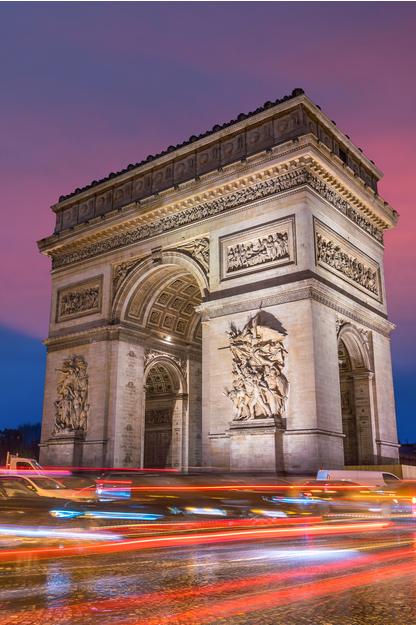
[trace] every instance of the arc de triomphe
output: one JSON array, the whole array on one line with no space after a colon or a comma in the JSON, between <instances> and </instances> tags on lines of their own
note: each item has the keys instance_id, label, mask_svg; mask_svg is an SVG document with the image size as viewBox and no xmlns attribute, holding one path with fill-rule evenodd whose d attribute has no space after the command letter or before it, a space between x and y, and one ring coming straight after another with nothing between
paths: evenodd
<instances>
[{"instance_id":1,"label":"arc de triomphe","mask_svg":"<svg viewBox=\"0 0 416 625\"><path fill-rule=\"evenodd\" d=\"M376 193L381 172L299 88L291 94L196 137L65 196L52 208L56 215L55 233L39 242L40 250L52 258L52 296L41 447L42 464L135 467L214 467L229 470L312 471L319 467L395 462L398 454L389 336L393 326L387 319L383 266L383 231L395 226L398 214Z\"/></svg>"}]
</instances>

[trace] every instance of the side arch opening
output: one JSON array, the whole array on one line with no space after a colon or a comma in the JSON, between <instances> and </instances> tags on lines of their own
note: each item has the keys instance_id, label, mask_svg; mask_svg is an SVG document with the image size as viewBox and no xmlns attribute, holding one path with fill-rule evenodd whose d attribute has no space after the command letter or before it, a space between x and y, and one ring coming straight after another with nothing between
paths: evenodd
<instances>
[{"instance_id":1,"label":"side arch opening","mask_svg":"<svg viewBox=\"0 0 416 625\"><path fill-rule=\"evenodd\" d=\"M358 330L349 324L342 327L338 337L338 351L339 373L341 400L342 426L344 437L344 465L353 466L371 464L375 463L375 457L373 423L374 419L373 388L373 373L371 369L371 360L369 350Z\"/></svg>"}]
</instances>

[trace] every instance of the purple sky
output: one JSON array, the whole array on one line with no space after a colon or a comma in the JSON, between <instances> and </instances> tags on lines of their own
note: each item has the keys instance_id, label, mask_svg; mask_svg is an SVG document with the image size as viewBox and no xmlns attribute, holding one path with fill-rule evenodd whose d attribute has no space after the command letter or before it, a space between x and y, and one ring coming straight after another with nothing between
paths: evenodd
<instances>
[{"instance_id":1,"label":"purple sky","mask_svg":"<svg viewBox=\"0 0 416 625\"><path fill-rule=\"evenodd\" d=\"M402 215L397 229L386 235L386 270L390 318L398 325L392 340L401 439L416 439L416 421L413 416L413 380L415 376L416 222L413 193L416 91L415 4L398 2L345 3L249 3L114 3L19 3L0 4L0 177L1 187L0 272L0 336L5 355L0 362L6 388L0 400L0 424L40 419L43 353L38 340L47 334L49 311L49 260L39 255L35 242L52 231L53 218L49 208L58 196L198 133L300 87L386 172L379 191Z\"/></svg>"}]
</instances>

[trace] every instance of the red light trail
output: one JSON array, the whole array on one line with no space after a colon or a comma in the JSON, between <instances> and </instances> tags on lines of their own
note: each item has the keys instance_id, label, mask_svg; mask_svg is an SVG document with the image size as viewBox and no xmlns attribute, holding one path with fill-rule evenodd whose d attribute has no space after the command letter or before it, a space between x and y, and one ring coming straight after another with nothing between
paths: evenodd
<instances>
[{"instance_id":1,"label":"red light trail","mask_svg":"<svg viewBox=\"0 0 416 625\"><path fill-rule=\"evenodd\" d=\"M305 567L300 571L296 569L277 573L265 574L240 580L231 580L193 588L178 588L162 592L156 592L120 598L100 599L99 606L100 611L125 611L144 606L159 606L187 600L238 592L250 591L250 595L233 599L224 599L205 608L187 610L173 615L152 617L139 620L129 620L119 625L193 625L216 618L221 615L228 616L238 613L270 608L289 603L313 599L328 594L341 592L363 584L369 584L379 580L378 575L382 574L382 579L414 573L416 569L416 563L413 559L416 553L414 548L405 548L369 555L365 554L362 558ZM67 606L33 610L24 613L30 620L54 617L55 621L91 615L98 604L94 601L86 601L81 603L73 603ZM371 565L379 568L368 571L356 571L333 578L291 585L288 589L270 589L270 585L291 581L298 581L317 576L341 573L347 569L367 567ZM0 625L10 625L10 616L0 617ZM401 560L401 563L386 567L382 565L392 560ZM402 561L412 559L411 563ZM259 592L253 595L252 590Z\"/></svg>"},{"instance_id":2,"label":"red light trail","mask_svg":"<svg viewBox=\"0 0 416 625\"><path fill-rule=\"evenodd\" d=\"M14 561L26 558L46 559L56 557L96 555L112 553L173 547L192 546L206 544L218 544L237 541L251 541L256 540L293 538L303 536L321 536L369 531L376 531L386 528L391 524L384 522L374 522L372 523L361 523L336 525L332 526L319 525L291 528L262 528L193 534L177 534L173 536L160 536L148 538L143 538L89 545L65 546L54 548L21 549L2 551L0 555L0 561Z\"/></svg>"}]
</instances>

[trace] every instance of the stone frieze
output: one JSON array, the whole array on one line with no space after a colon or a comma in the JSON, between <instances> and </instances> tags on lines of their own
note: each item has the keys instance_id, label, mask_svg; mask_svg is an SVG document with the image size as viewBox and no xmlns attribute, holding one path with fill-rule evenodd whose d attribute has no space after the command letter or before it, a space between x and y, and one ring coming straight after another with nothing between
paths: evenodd
<instances>
[{"instance_id":1,"label":"stone frieze","mask_svg":"<svg viewBox=\"0 0 416 625\"><path fill-rule=\"evenodd\" d=\"M65 321L77 317L101 312L102 288L102 275L95 278L72 285L58 290L57 299L56 318L56 322Z\"/></svg>"},{"instance_id":2,"label":"stone frieze","mask_svg":"<svg viewBox=\"0 0 416 625\"><path fill-rule=\"evenodd\" d=\"M366 256L344 239L327 227L316 220L314 221L315 235L315 242L316 260L317 264L348 281L374 297L381 301L380 269L378 263Z\"/></svg>"},{"instance_id":3,"label":"stone frieze","mask_svg":"<svg viewBox=\"0 0 416 625\"><path fill-rule=\"evenodd\" d=\"M383 239L383 231L375 226L348 203L334 190L304 167L269 179L260 181L251 186L236 190L213 200L207 201L173 214L161 217L128 232L121 232L105 239L88 244L84 247L73 251L63 251L52 254L54 269L64 266L141 241L224 212L254 201L269 197L275 194L291 190L301 186L308 185L371 236L381 243Z\"/></svg>"},{"instance_id":4,"label":"stone frieze","mask_svg":"<svg viewBox=\"0 0 416 625\"><path fill-rule=\"evenodd\" d=\"M289 217L256 227L229 235L220 239L221 279L231 278L262 269L267 269L281 265L296 262L295 237L295 222L294 217Z\"/></svg>"}]
</instances>

